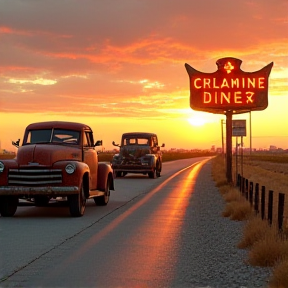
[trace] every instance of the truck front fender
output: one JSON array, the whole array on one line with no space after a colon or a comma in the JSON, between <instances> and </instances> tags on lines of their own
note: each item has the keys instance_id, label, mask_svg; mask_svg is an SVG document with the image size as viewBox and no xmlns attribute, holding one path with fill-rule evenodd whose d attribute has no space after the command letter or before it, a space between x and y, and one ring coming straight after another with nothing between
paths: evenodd
<instances>
[{"instance_id":1,"label":"truck front fender","mask_svg":"<svg viewBox=\"0 0 288 288\"><path fill-rule=\"evenodd\" d=\"M114 190L114 183L113 174L113 170L110 164L105 162L99 162L98 164L98 168L97 189L101 191L105 191L107 180L109 180L110 184L110 190Z\"/></svg>"},{"instance_id":2,"label":"truck front fender","mask_svg":"<svg viewBox=\"0 0 288 288\"><path fill-rule=\"evenodd\" d=\"M77 161L66 160L62 160L55 163L54 162L53 168L56 169L62 169L63 173L62 174L63 179L63 183L66 187L66 185L71 185L80 187L81 185L84 174L88 173L89 174L90 173L89 166L85 163ZM65 170L65 166L68 164L73 164L75 167L75 172L72 174L68 174Z\"/></svg>"}]
</instances>

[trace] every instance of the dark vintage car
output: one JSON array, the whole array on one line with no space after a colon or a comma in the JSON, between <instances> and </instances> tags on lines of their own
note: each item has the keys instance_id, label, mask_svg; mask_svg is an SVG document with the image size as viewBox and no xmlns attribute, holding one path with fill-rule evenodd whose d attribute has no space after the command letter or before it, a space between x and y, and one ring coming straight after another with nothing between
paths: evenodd
<instances>
[{"instance_id":1,"label":"dark vintage car","mask_svg":"<svg viewBox=\"0 0 288 288\"><path fill-rule=\"evenodd\" d=\"M112 160L112 164L113 170L117 178L118 177L124 176L128 173L136 173L147 174L151 178L159 177L162 169L162 153L160 150L160 146L158 146L158 140L157 135L153 133L139 132L132 132L128 133L123 133L121 141L121 145L117 144L113 141L112 145L120 147L119 154L114 155ZM163 143L161 147L166 147Z\"/></svg>"},{"instance_id":2,"label":"dark vintage car","mask_svg":"<svg viewBox=\"0 0 288 288\"><path fill-rule=\"evenodd\" d=\"M55 121L46 122L36 123L28 125L25 131L22 145L20 146L19 140L13 143L18 149L17 155L15 159L5 160L0 160L0 212L2 216L13 216L17 209L19 199L33 200L36 206L44 206L48 204L51 199L67 199L71 215L75 217L83 216L86 205L86 199L93 198L96 205L107 205L110 195L110 190L114 190L113 170L110 163L98 162L98 156L95 146L102 145L102 141L98 141L94 144L93 133L90 127L84 124L71 122Z\"/></svg>"}]
</instances>

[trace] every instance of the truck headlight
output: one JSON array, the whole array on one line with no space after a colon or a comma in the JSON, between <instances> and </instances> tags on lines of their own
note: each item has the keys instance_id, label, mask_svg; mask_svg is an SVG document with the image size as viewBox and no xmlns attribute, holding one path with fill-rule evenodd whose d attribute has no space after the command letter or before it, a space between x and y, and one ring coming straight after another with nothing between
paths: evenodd
<instances>
[{"instance_id":1,"label":"truck headlight","mask_svg":"<svg viewBox=\"0 0 288 288\"><path fill-rule=\"evenodd\" d=\"M3 163L1 161L0 164L0 173L2 173L3 172L5 167Z\"/></svg>"},{"instance_id":2,"label":"truck headlight","mask_svg":"<svg viewBox=\"0 0 288 288\"><path fill-rule=\"evenodd\" d=\"M67 173L68 174L73 174L75 172L76 168L76 166L70 163L66 165L65 170Z\"/></svg>"}]
</instances>

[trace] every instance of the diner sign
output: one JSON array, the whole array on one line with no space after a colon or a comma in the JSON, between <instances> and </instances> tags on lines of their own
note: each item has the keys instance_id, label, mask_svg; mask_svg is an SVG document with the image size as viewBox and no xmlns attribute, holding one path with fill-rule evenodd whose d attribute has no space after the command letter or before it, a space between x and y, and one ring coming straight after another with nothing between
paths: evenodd
<instances>
[{"instance_id":1,"label":"diner sign","mask_svg":"<svg viewBox=\"0 0 288 288\"><path fill-rule=\"evenodd\" d=\"M260 70L255 72L245 72L240 69L242 60L230 57L226 57L218 60L216 63L218 67L218 71L211 73L205 73L198 71L186 63L185 67L188 73L190 80L190 107L195 110L204 111L219 114L226 114L228 110L234 113L245 113L250 111L263 110L267 108L268 104L268 79L274 62L272 62Z\"/></svg>"}]
</instances>

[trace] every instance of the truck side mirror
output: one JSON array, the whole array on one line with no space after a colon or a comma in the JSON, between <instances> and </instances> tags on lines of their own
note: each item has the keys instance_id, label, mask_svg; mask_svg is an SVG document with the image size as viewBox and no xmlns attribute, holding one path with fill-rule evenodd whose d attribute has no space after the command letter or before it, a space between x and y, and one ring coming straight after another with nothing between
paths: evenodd
<instances>
[{"instance_id":1,"label":"truck side mirror","mask_svg":"<svg viewBox=\"0 0 288 288\"><path fill-rule=\"evenodd\" d=\"M95 144L94 146L102 146L102 140L98 140Z\"/></svg>"},{"instance_id":2,"label":"truck side mirror","mask_svg":"<svg viewBox=\"0 0 288 288\"><path fill-rule=\"evenodd\" d=\"M12 145L13 145L17 148L19 148L20 143L20 139L18 139L18 140L14 142L15 141L12 141Z\"/></svg>"},{"instance_id":3,"label":"truck side mirror","mask_svg":"<svg viewBox=\"0 0 288 288\"><path fill-rule=\"evenodd\" d=\"M115 143L115 140L114 142L113 140L112 145L119 147L120 147L120 145Z\"/></svg>"}]
</instances>

